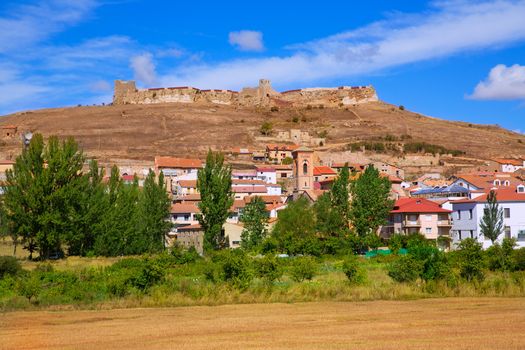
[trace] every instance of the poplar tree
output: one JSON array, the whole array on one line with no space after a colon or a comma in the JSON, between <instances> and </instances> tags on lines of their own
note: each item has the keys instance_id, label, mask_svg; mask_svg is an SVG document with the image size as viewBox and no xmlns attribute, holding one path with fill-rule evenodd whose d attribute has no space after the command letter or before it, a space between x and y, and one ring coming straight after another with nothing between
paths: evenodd
<instances>
[{"instance_id":1,"label":"poplar tree","mask_svg":"<svg viewBox=\"0 0 525 350\"><path fill-rule=\"evenodd\" d=\"M266 205L260 196L254 196L244 209L240 221L245 225L241 234L241 246L245 249L252 249L261 244L264 239L268 234L266 225L268 218L266 211Z\"/></svg>"},{"instance_id":2,"label":"poplar tree","mask_svg":"<svg viewBox=\"0 0 525 350\"><path fill-rule=\"evenodd\" d=\"M503 209L499 205L497 200L497 196L495 191L491 190L487 196L487 203L484 209L484 214L480 222L480 230L483 235L491 240L492 244L497 240L503 229L504 222L503 219Z\"/></svg>"},{"instance_id":3,"label":"poplar tree","mask_svg":"<svg viewBox=\"0 0 525 350\"><path fill-rule=\"evenodd\" d=\"M352 199L350 211L350 218L354 228L360 237L364 237L370 234L375 234L379 227L385 224L389 213L393 206L393 202L390 198L391 183L387 177L382 177L377 169L370 165L359 178L351 182L350 187L350 191Z\"/></svg>"},{"instance_id":4,"label":"poplar tree","mask_svg":"<svg viewBox=\"0 0 525 350\"><path fill-rule=\"evenodd\" d=\"M232 183L231 178L231 167L224 164L224 157L222 153L209 150L204 168L198 171L197 188L201 196L201 201L198 206L201 212L197 217L200 224L204 230L204 244L206 249L221 249L228 246L227 238L222 232L222 228L229 214L233 201L233 193L231 187Z\"/></svg>"}]
</instances>

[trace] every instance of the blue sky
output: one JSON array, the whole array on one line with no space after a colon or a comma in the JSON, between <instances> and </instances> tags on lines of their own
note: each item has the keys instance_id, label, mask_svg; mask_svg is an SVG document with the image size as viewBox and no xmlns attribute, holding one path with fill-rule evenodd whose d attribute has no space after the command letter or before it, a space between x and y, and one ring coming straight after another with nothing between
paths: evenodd
<instances>
[{"instance_id":1,"label":"blue sky","mask_svg":"<svg viewBox=\"0 0 525 350\"><path fill-rule=\"evenodd\" d=\"M189 85L201 88L239 88L256 85L259 78L270 78L277 91L310 86L374 85L381 99L427 115L448 119L498 125L525 132L525 1L470 1L466 0L420 1L344 1L318 2L314 5L304 1L225 2L207 1L194 2L123 0L79 0L17 1L3 0L0 4L0 114L36 108L111 102L113 79L136 79L140 87Z\"/></svg>"}]
</instances>

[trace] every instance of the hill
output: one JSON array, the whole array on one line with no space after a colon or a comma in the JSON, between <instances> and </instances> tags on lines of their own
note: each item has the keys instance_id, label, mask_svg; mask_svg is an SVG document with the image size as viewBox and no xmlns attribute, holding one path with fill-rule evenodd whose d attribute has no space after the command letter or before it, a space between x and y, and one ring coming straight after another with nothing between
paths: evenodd
<instances>
[{"instance_id":1,"label":"hill","mask_svg":"<svg viewBox=\"0 0 525 350\"><path fill-rule=\"evenodd\" d=\"M259 129L264 121L271 121L274 133L296 129L307 131L312 135L327 135L326 144L318 149L333 152L342 152L349 149L349 143L384 140L385 135L392 135L399 144L406 142L424 142L441 146L447 149L464 151L466 157L480 159L525 154L525 136L494 126L480 125L442 120L417 114L382 102L371 102L342 108L313 108L309 106L304 108L263 108L200 104L161 104L139 105L88 106L36 110L17 113L0 118L0 126L16 125L19 133L26 131L38 132L45 135L74 136L88 155L107 161L126 159L151 161L155 155L190 156L203 156L208 148L224 150L230 150L236 147L262 148L271 139L261 139ZM2 135L0 158L11 158L20 152L21 143L19 137Z\"/></svg>"}]
</instances>

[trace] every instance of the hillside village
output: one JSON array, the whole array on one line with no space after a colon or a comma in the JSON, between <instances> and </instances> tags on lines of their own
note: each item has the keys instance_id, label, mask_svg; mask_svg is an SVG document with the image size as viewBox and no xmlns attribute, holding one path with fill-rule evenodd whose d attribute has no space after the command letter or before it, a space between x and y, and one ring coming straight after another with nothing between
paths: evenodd
<instances>
[{"instance_id":1,"label":"hillside village","mask_svg":"<svg viewBox=\"0 0 525 350\"><path fill-rule=\"evenodd\" d=\"M518 247L525 246L525 159L521 156L488 159L470 158L462 151L424 142L414 142L409 134L395 135L388 132L371 141L356 142L341 146L325 131L316 133L298 128L273 129L272 123L265 122L251 136L255 141L249 146L220 148L232 168L232 189L235 199L223 229L231 248L240 247L243 228L240 218L246 205L255 197L261 197L265 204L270 229L279 218L279 211L284 209L290 201L303 197L313 203L330 188L342 168L347 165L354 180L368 167L374 167L391 182L391 198L396 201L387 223L377 233L386 240L393 234L422 233L427 239L436 241L442 249L454 249L463 238L475 238L486 248L492 243L480 234L480 221L489 191L495 190L504 210L504 234L500 238L516 238ZM312 105L326 106L330 114L347 106L381 106L373 87L302 89L280 93L272 89L269 81L261 79L257 88L245 88L240 92L221 90L202 90L186 87L138 90L133 82L115 81L114 106L165 104L180 107L184 105L233 105L237 108L250 107L267 108L271 111L291 111L295 108L312 109ZM166 245L171 246L176 242L187 248L194 247L202 255L204 233L197 219L200 197L197 187L197 172L204 167L203 160L178 149L175 156L169 154L156 155L153 161L98 157L108 172L112 164L117 164L123 181L130 183L137 177L141 185L150 169L163 174L172 203L170 217L173 227L166 238ZM10 158L0 161L0 182L5 176L5 171L12 168L20 137L24 137L26 125L2 124L0 139L14 150L0 155ZM97 151L88 146L89 153L97 159ZM229 139L232 145L238 144L235 139Z\"/></svg>"}]
</instances>

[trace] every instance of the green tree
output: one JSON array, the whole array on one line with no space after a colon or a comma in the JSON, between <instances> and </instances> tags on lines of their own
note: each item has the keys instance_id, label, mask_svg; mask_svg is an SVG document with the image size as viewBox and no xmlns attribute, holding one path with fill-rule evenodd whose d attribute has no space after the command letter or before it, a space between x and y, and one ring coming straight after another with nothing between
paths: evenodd
<instances>
[{"instance_id":1,"label":"green tree","mask_svg":"<svg viewBox=\"0 0 525 350\"><path fill-rule=\"evenodd\" d=\"M326 192L319 196L317 201L314 203L313 208L315 212L315 225L316 231L326 238L331 237L338 237L341 232L341 229L344 228L344 224L341 220L341 218L337 210L333 207L331 197L329 192Z\"/></svg>"},{"instance_id":2,"label":"green tree","mask_svg":"<svg viewBox=\"0 0 525 350\"><path fill-rule=\"evenodd\" d=\"M78 193L82 179L81 169L83 165L84 157L77 144L71 137L61 143L57 137L50 137L45 147L42 135L36 134L29 145L17 159L13 170L6 173L5 204L9 225L15 241L20 238L31 259L37 250L42 258L47 258L52 252L61 250L61 246L67 232L76 229L77 205Z\"/></svg>"},{"instance_id":3,"label":"green tree","mask_svg":"<svg viewBox=\"0 0 525 350\"><path fill-rule=\"evenodd\" d=\"M167 192L162 171L159 175L157 182L156 177L154 172L150 170L149 174L145 180L142 192L140 197L139 210L139 217L140 229L142 237L141 239L144 243L143 247L144 251L151 252L158 252L164 249L165 236L169 231L171 227L171 223L167 220L169 216L171 203Z\"/></svg>"},{"instance_id":4,"label":"green tree","mask_svg":"<svg viewBox=\"0 0 525 350\"><path fill-rule=\"evenodd\" d=\"M471 281L474 279L482 280L484 277L483 270L484 264L482 248L481 244L474 239L468 238L461 241L458 246L459 250L460 264L460 275L469 281Z\"/></svg>"},{"instance_id":5,"label":"green tree","mask_svg":"<svg viewBox=\"0 0 525 350\"><path fill-rule=\"evenodd\" d=\"M330 190L330 196L333 207L340 219L341 225L348 227L348 221L349 223L350 201L349 191L350 183L350 178L349 169L346 163L345 166L341 169Z\"/></svg>"},{"instance_id":6,"label":"green tree","mask_svg":"<svg viewBox=\"0 0 525 350\"><path fill-rule=\"evenodd\" d=\"M310 253L316 253L319 247L317 238L315 235L315 217L313 209L305 198L301 198L290 203L287 207L279 212L278 220L273 229L273 235L278 242L279 247L289 254Z\"/></svg>"},{"instance_id":7,"label":"green tree","mask_svg":"<svg viewBox=\"0 0 525 350\"><path fill-rule=\"evenodd\" d=\"M367 234L376 232L380 226L386 223L386 219L393 206L393 201L388 197L390 196L391 184L387 177L381 177L377 169L370 165L359 178L351 182L350 189L352 200L349 216L356 231L360 237L365 237Z\"/></svg>"},{"instance_id":8,"label":"green tree","mask_svg":"<svg viewBox=\"0 0 525 350\"><path fill-rule=\"evenodd\" d=\"M266 226L268 218L265 204L261 197L255 196L245 207L240 220L244 224L244 228L241 234L241 246L245 249L249 250L259 246L267 235L267 228Z\"/></svg>"},{"instance_id":9,"label":"green tree","mask_svg":"<svg viewBox=\"0 0 525 350\"><path fill-rule=\"evenodd\" d=\"M227 239L222 232L222 228L229 214L230 209L233 202L233 193L231 189L231 167L224 164L224 157L222 153L218 152L214 152L210 150L208 153L205 166L198 171L197 188L201 195L201 201L198 206L201 212L198 216L199 222L203 228L205 233L205 238L204 243L206 249L221 249L227 247L228 243Z\"/></svg>"},{"instance_id":10,"label":"green tree","mask_svg":"<svg viewBox=\"0 0 525 350\"><path fill-rule=\"evenodd\" d=\"M480 230L483 235L491 240L492 244L497 240L503 229L503 209L498 206L497 196L495 191L491 190L487 196L487 203L484 209L484 214L481 220L480 225Z\"/></svg>"}]
</instances>

